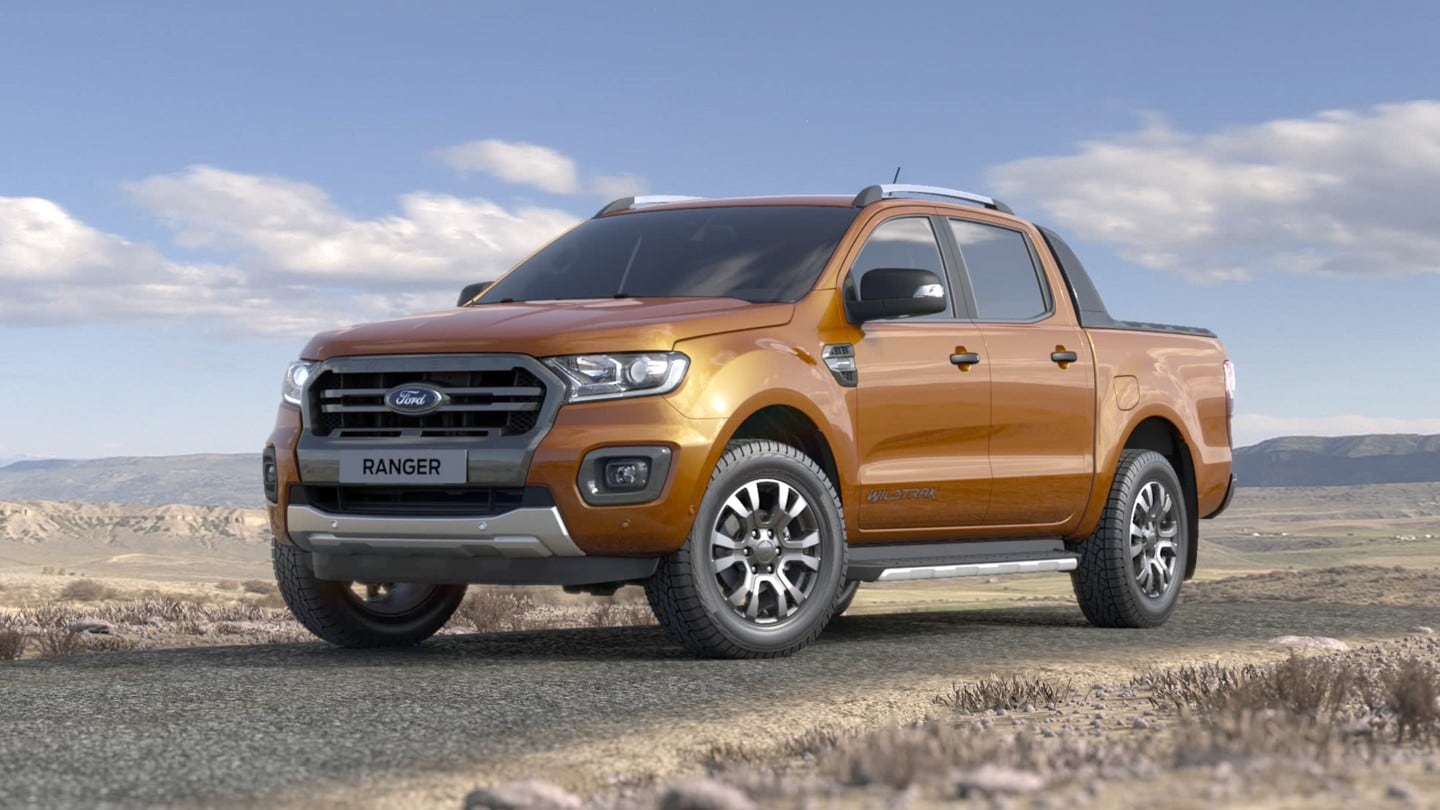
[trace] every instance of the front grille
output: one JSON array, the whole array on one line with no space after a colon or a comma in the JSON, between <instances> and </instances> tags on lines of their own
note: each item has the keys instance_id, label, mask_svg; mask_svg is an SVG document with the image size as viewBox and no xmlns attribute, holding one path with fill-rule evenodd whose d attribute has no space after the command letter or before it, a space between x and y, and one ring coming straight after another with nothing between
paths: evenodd
<instances>
[{"instance_id":1,"label":"front grille","mask_svg":"<svg viewBox=\"0 0 1440 810\"><path fill-rule=\"evenodd\" d=\"M518 366L510 368L449 371L370 371L358 372L322 371L309 385L314 434L339 438L454 437L478 438L522 435L534 430L546 394L545 383L529 370ZM424 382L444 391L449 401L438 409L423 415L398 414L385 406L385 396L393 387Z\"/></svg>"},{"instance_id":2,"label":"front grille","mask_svg":"<svg viewBox=\"0 0 1440 810\"><path fill-rule=\"evenodd\" d=\"M339 515L471 516L476 517L492 517L521 507L525 501L525 487L470 487L438 488L308 485L304 487L305 502L327 513Z\"/></svg>"}]
</instances>

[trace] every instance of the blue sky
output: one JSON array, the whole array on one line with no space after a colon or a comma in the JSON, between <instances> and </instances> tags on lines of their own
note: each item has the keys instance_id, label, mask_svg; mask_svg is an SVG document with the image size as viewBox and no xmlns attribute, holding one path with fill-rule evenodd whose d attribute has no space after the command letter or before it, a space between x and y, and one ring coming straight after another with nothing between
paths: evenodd
<instances>
[{"instance_id":1,"label":"blue sky","mask_svg":"<svg viewBox=\"0 0 1440 810\"><path fill-rule=\"evenodd\" d=\"M52 2L0 5L0 458L257 450L270 427L281 368L316 327L447 306L462 283L493 275L552 234L628 189L719 195L856 190L904 166L904 179L996 192L1023 214L1064 231L1087 261L1113 312L1121 317L1204 325L1221 333L1240 371L1239 440L1289 433L1440 432L1440 384L1432 373L1440 277L1440 6L1432 3L1018 3L404 4L386 3L102 4Z\"/></svg>"}]
</instances>

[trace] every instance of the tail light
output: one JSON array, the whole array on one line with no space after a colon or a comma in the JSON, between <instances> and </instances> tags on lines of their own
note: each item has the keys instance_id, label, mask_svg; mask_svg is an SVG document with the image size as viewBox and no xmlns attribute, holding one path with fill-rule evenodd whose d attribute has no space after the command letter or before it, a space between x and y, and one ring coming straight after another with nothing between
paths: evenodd
<instances>
[{"instance_id":1,"label":"tail light","mask_svg":"<svg viewBox=\"0 0 1440 810\"><path fill-rule=\"evenodd\" d=\"M1227 438L1233 448L1233 422L1236 380L1233 362L1226 360L1223 365L1226 399L1227 431Z\"/></svg>"}]
</instances>

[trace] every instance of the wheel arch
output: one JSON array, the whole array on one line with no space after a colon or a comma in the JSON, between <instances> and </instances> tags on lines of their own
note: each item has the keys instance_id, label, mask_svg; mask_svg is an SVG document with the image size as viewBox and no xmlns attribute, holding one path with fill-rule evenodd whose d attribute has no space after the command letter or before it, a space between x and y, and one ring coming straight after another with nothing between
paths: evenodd
<instances>
[{"instance_id":1,"label":"wheel arch","mask_svg":"<svg viewBox=\"0 0 1440 810\"><path fill-rule=\"evenodd\" d=\"M835 454L826 435L813 418L797 408L786 404L771 404L759 408L748 415L731 431L722 445L738 439L769 439L793 446L802 451L818 464L829 478L843 504L844 500L844 491Z\"/></svg>"},{"instance_id":2,"label":"wheel arch","mask_svg":"<svg viewBox=\"0 0 1440 810\"><path fill-rule=\"evenodd\" d=\"M1191 541L1188 545L1185 566L1185 579L1192 578L1197 567L1199 527L1197 481L1192 451L1182 432L1174 421L1163 416L1154 415L1143 419L1131 429L1121 449L1151 450L1165 457L1170 463L1180 480L1186 505L1187 527Z\"/></svg>"}]
</instances>

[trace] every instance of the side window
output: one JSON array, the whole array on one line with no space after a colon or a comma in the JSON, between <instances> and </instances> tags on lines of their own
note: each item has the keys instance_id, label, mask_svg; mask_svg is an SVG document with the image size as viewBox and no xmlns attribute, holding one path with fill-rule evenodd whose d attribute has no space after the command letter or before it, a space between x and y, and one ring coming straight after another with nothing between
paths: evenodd
<instances>
[{"instance_id":1,"label":"side window","mask_svg":"<svg viewBox=\"0 0 1440 810\"><path fill-rule=\"evenodd\" d=\"M944 286L949 286L935 231L928 216L907 216L888 220L875 227L853 264L844 292L850 298L857 298L861 279L866 272L878 268L904 268L926 270L934 272ZM913 320L950 319L954 308L952 302L949 311L918 317ZM947 300L951 299L947 288Z\"/></svg>"},{"instance_id":2,"label":"side window","mask_svg":"<svg viewBox=\"0 0 1440 810\"><path fill-rule=\"evenodd\" d=\"M1048 293L1024 234L1010 229L963 220L949 219L949 225L960 252L973 289L978 320L986 321L1020 321L1036 319L1050 311L1050 303Z\"/></svg>"}]
</instances>

